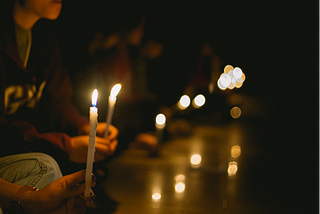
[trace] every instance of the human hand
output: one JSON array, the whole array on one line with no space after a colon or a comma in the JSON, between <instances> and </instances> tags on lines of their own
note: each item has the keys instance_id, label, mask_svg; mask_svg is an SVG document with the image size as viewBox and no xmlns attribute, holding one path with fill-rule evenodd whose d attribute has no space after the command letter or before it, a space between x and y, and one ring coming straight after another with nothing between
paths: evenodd
<instances>
[{"instance_id":1,"label":"human hand","mask_svg":"<svg viewBox=\"0 0 320 214\"><path fill-rule=\"evenodd\" d=\"M110 124L109 126L109 130L107 138L111 141L117 138L119 132L117 128ZM97 130L96 135L100 137L104 137L105 131L107 125L106 122L99 122L96 129ZM88 135L90 131L90 126L91 125L87 124L82 127L80 132L84 135Z\"/></svg>"},{"instance_id":2,"label":"human hand","mask_svg":"<svg viewBox=\"0 0 320 214\"><path fill-rule=\"evenodd\" d=\"M77 196L84 192L85 188L85 184L78 184L85 179L86 170L82 170L77 172L60 178L41 189L37 191L30 191L25 194L21 203L22 209L28 213L35 213L66 214L73 214L84 213L87 205L88 207L95 199L92 197L86 200L79 196ZM91 186L94 187L96 183L96 179L94 175L93 176L92 182Z\"/></svg>"},{"instance_id":3,"label":"human hand","mask_svg":"<svg viewBox=\"0 0 320 214\"><path fill-rule=\"evenodd\" d=\"M142 149L148 151L151 156L156 156L158 155L160 150L160 146L157 139L153 134L149 133L140 133L135 137L134 146L137 148Z\"/></svg>"},{"instance_id":4,"label":"human hand","mask_svg":"<svg viewBox=\"0 0 320 214\"><path fill-rule=\"evenodd\" d=\"M71 137L71 147L69 155L69 160L70 160L76 163L84 163L87 161L87 157L89 140L89 136L87 135L83 135L81 136ZM95 140L95 149L96 149L94 157L96 162L104 160L106 157L113 154L115 150L118 143L117 139L109 140L109 138L104 138L96 137Z\"/></svg>"},{"instance_id":5,"label":"human hand","mask_svg":"<svg viewBox=\"0 0 320 214\"><path fill-rule=\"evenodd\" d=\"M110 124L109 126L109 130L108 133L107 138L111 141L117 138L117 137L119 133L118 129L114 126ZM101 123L98 123L97 130L97 136L102 137L104 137L106 128L107 127L107 123L103 122L99 122Z\"/></svg>"}]
</instances>

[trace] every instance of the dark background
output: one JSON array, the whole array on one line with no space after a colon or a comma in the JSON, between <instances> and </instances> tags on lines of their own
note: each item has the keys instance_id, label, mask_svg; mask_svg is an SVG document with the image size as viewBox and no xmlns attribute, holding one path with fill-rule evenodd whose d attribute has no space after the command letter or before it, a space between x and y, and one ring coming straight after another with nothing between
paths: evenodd
<instances>
[{"instance_id":1,"label":"dark background","mask_svg":"<svg viewBox=\"0 0 320 214\"><path fill-rule=\"evenodd\" d=\"M261 128L269 130L262 140L258 143L269 152L267 157L259 163L265 163L266 170L252 167L260 183L253 186L260 188L264 196L281 200L294 202L300 206L313 207L318 205L319 137L319 108L318 104L319 92L319 14L319 1L227 1L172 1L168 3L152 1L113 1L84 0L80 1L65 1L61 15L57 21L64 61L72 76L83 68L88 57L88 45L97 31L112 32L123 26L136 25L142 16L146 18L145 37L161 42L164 46L164 53L152 63L152 74L149 74L151 90L158 94L164 103L169 106L178 100L188 80L186 74L197 56L200 45L205 41L209 41L225 63L241 67L246 75L246 82L240 91L265 100L271 106L266 123L258 124Z\"/></svg>"},{"instance_id":2,"label":"dark background","mask_svg":"<svg viewBox=\"0 0 320 214\"><path fill-rule=\"evenodd\" d=\"M139 23L141 17L146 17L145 37L164 43L164 54L154 62L154 79L161 80L151 84L157 92L161 89L166 94L167 88L184 86L186 73L198 54L200 45L205 41L209 41L225 63L241 67L247 75L248 80L242 90L255 95L261 96L282 102L289 96L299 102L299 98L305 100L309 97L317 97L318 69L318 2L312 1L295 3L288 1L265 1L253 3L252 1L217 1L183 2L173 1L169 3L146 1L84 1L64 1L62 12L58 20L59 31L65 62L71 73L79 71L86 61L88 56L88 45L97 31L107 33L114 32L124 26L133 26ZM164 81L169 87L161 87Z\"/></svg>"}]
</instances>

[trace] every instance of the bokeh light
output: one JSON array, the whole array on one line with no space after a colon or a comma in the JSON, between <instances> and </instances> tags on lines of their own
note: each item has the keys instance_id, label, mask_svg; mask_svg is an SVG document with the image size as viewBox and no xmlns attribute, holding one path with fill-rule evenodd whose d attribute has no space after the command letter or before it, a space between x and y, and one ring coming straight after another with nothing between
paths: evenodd
<instances>
[{"instance_id":1,"label":"bokeh light","mask_svg":"<svg viewBox=\"0 0 320 214\"><path fill-rule=\"evenodd\" d=\"M177 182L175 186L175 191L176 193L180 193L184 192L185 188L185 184L182 182Z\"/></svg>"},{"instance_id":2,"label":"bokeh light","mask_svg":"<svg viewBox=\"0 0 320 214\"><path fill-rule=\"evenodd\" d=\"M158 114L156 117L156 126L159 127L163 127L165 125L166 119L165 115L163 114Z\"/></svg>"},{"instance_id":3,"label":"bokeh light","mask_svg":"<svg viewBox=\"0 0 320 214\"><path fill-rule=\"evenodd\" d=\"M217 85L218 85L218 86L221 90L225 90L227 87L221 84L221 82L219 78Z\"/></svg>"},{"instance_id":4,"label":"bokeh light","mask_svg":"<svg viewBox=\"0 0 320 214\"><path fill-rule=\"evenodd\" d=\"M242 86L245 79L245 76L241 68L237 67L234 68L234 67L230 65L226 65L224 69L224 73L221 74L217 82L219 89L224 90L227 88L230 89L239 88Z\"/></svg>"},{"instance_id":5,"label":"bokeh light","mask_svg":"<svg viewBox=\"0 0 320 214\"><path fill-rule=\"evenodd\" d=\"M175 176L175 181L178 182L184 182L185 180L185 175L181 174L179 174Z\"/></svg>"},{"instance_id":6,"label":"bokeh light","mask_svg":"<svg viewBox=\"0 0 320 214\"><path fill-rule=\"evenodd\" d=\"M179 107L182 109L185 109L189 106L191 101L190 100L189 96L187 95L183 95L180 99L179 103Z\"/></svg>"},{"instance_id":7,"label":"bokeh light","mask_svg":"<svg viewBox=\"0 0 320 214\"><path fill-rule=\"evenodd\" d=\"M196 96L193 101L193 105L195 108L199 108L204 105L206 100L204 96L205 95L200 94Z\"/></svg>"},{"instance_id":8,"label":"bokeh light","mask_svg":"<svg viewBox=\"0 0 320 214\"><path fill-rule=\"evenodd\" d=\"M234 158L238 158L241 154L241 147L238 145L236 145L232 147L231 150L231 156Z\"/></svg>"},{"instance_id":9,"label":"bokeh light","mask_svg":"<svg viewBox=\"0 0 320 214\"><path fill-rule=\"evenodd\" d=\"M240 88L241 87L243 83L242 84L242 79L240 77L241 81L241 82L236 81L236 85L235 86L236 88Z\"/></svg>"},{"instance_id":10,"label":"bokeh light","mask_svg":"<svg viewBox=\"0 0 320 214\"><path fill-rule=\"evenodd\" d=\"M161 199L161 194L159 193L153 193L152 198L153 200L157 200L156 201Z\"/></svg>"},{"instance_id":11,"label":"bokeh light","mask_svg":"<svg viewBox=\"0 0 320 214\"><path fill-rule=\"evenodd\" d=\"M202 158L199 154L194 154L196 155L192 155L190 161L193 166L199 166L201 164Z\"/></svg>"},{"instance_id":12,"label":"bokeh light","mask_svg":"<svg viewBox=\"0 0 320 214\"><path fill-rule=\"evenodd\" d=\"M241 109L238 107L237 106L233 107L230 111L230 114L232 118L236 119L240 117L241 115Z\"/></svg>"},{"instance_id":13,"label":"bokeh light","mask_svg":"<svg viewBox=\"0 0 320 214\"><path fill-rule=\"evenodd\" d=\"M235 78L241 78L242 74L243 74L242 70L238 67L236 67L235 69L234 67L233 74Z\"/></svg>"},{"instance_id":14,"label":"bokeh light","mask_svg":"<svg viewBox=\"0 0 320 214\"><path fill-rule=\"evenodd\" d=\"M238 165L236 161L231 161L233 162L229 162L228 167L228 174L229 176L233 176L237 173L238 169Z\"/></svg>"},{"instance_id":15,"label":"bokeh light","mask_svg":"<svg viewBox=\"0 0 320 214\"><path fill-rule=\"evenodd\" d=\"M245 74L243 72L241 78L243 83L244 82L246 78Z\"/></svg>"},{"instance_id":16,"label":"bokeh light","mask_svg":"<svg viewBox=\"0 0 320 214\"><path fill-rule=\"evenodd\" d=\"M228 87L229 89L233 89L235 87L233 83L231 82Z\"/></svg>"},{"instance_id":17,"label":"bokeh light","mask_svg":"<svg viewBox=\"0 0 320 214\"><path fill-rule=\"evenodd\" d=\"M227 73L227 75L229 71L234 70L234 67L230 65L226 65L224 69L224 73Z\"/></svg>"},{"instance_id":18,"label":"bokeh light","mask_svg":"<svg viewBox=\"0 0 320 214\"><path fill-rule=\"evenodd\" d=\"M224 74L220 76L220 81L222 85L228 87L231 82L231 79L229 75Z\"/></svg>"}]
</instances>

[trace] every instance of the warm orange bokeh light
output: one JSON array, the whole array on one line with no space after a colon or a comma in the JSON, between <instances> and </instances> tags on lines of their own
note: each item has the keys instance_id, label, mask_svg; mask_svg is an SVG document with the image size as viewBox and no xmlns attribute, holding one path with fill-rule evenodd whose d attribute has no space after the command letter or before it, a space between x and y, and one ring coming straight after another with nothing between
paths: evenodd
<instances>
[{"instance_id":1,"label":"warm orange bokeh light","mask_svg":"<svg viewBox=\"0 0 320 214\"><path fill-rule=\"evenodd\" d=\"M224 73L228 74L230 72L228 71L234 70L234 67L230 65L226 65L224 69Z\"/></svg>"},{"instance_id":2,"label":"warm orange bokeh light","mask_svg":"<svg viewBox=\"0 0 320 214\"><path fill-rule=\"evenodd\" d=\"M219 89L224 90L228 87L222 85L220 79L219 79L217 83L217 84L219 88Z\"/></svg>"},{"instance_id":3,"label":"warm orange bokeh light","mask_svg":"<svg viewBox=\"0 0 320 214\"><path fill-rule=\"evenodd\" d=\"M180 109L185 109L189 106L191 101L190 100L189 96L188 95L184 95L180 98L179 105Z\"/></svg>"},{"instance_id":4,"label":"warm orange bokeh light","mask_svg":"<svg viewBox=\"0 0 320 214\"><path fill-rule=\"evenodd\" d=\"M166 121L166 116L165 118L164 114L158 114L156 117L156 125L159 126L164 126L164 125Z\"/></svg>"},{"instance_id":5,"label":"warm orange bokeh light","mask_svg":"<svg viewBox=\"0 0 320 214\"><path fill-rule=\"evenodd\" d=\"M229 176L233 176L237 173L238 169L238 165L237 162L233 161L229 163L228 168L228 174Z\"/></svg>"},{"instance_id":6,"label":"warm orange bokeh light","mask_svg":"<svg viewBox=\"0 0 320 214\"><path fill-rule=\"evenodd\" d=\"M193 101L193 105L195 108L199 108L204 105L206 100L205 101L205 97L201 94L200 94L196 96Z\"/></svg>"},{"instance_id":7,"label":"warm orange bokeh light","mask_svg":"<svg viewBox=\"0 0 320 214\"><path fill-rule=\"evenodd\" d=\"M201 160L202 160L201 156L197 154L196 154L192 156L190 160L191 164L195 166L197 166L201 164Z\"/></svg>"},{"instance_id":8,"label":"warm orange bokeh light","mask_svg":"<svg viewBox=\"0 0 320 214\"><path fill-rule=\"evenodd\" d=\"M231 156L234 158L238 158L241 154L241 147L238 145L236 145L232 147L231 150Z\"/></svg>"},{"instance_id":9,"label":"warm orange bokeh light","mask_svg":"<svg viewBox=\"0 0 320 214\"><path fill-rule=\"evenodd\" d=\"M161 194L159 193L155 193L152 195L152 199L155 200L159 200L161 198Z\"/></svg>"},{"instance_id":10,"label":"warm orange bokeh light","mask_svg":"<svg viewBox=\"0 0 320 214\"><path fill-rule=\"evenodd\" d=\"M175 191L176 193L180 193L184 192L185 188L185 184L183 182L180 182L176 183L175 187Z\"/></svg>"},{"instance_id":11,"label":"warm orange bokeh light","mask_svg":"<svg viewBox=\"0 0 320 214\"><path fill-rule=\"evenodd\" d=\"M241 109L238 107L237 106L233 107L230 111L230 114L232 118L236 119L240 117L241 115Z\"/></svg>"}]
</instances>

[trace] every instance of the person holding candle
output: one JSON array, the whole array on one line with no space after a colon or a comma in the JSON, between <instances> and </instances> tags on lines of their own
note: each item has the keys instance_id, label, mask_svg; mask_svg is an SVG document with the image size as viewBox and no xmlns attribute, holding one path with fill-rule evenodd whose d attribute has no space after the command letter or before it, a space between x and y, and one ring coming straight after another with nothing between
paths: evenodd
<instances>
[{"instance_id":1,"label":"person holding candle","mask_svg":"<svg viewBox=\"0 0 320 214\"><path fill-rule=\"evenodd\" d=\"M0 179L0 214L1 212L1 207L6 214L11 208L12 213L45 213L58 214L85 213L86 207L95 201L93 196L90 200L86 200L80 195L84 193L85 185L79 183L85 179L85 170L84 170L62 177L43 187L40 185L35 185L41 189L29 186L19 185L19 180L13 183L4 179ZM93 177L91 184L93 188L96 183L95 177Z\"/></svg>"},{"instance_id":2,"label":"person holding candle","mask_svg":"<svg viewBox=\"0 0 320 214\"><path fill-rule=\"evenodd\" d=\"M66 159L71 162L78 163L85 163L87 154L90 128L87 117L80 114L71 101L72 93L72 87L69 75L63 66L57 41L50 30L47 20L55 20L59 16L62 5L61 0L10 0L1 2L0 11L0 100L0 162L5 160L12 163L18 156L20 167L11 167L10 173L15 173L29 164L27 155L32 154L37 160L43 158L39 152L44 152L51 155L54 159L45 158L49 160L41 175L48 175L43 181L43 186L49 185L62 175L58 167L53 167L52 175L48 174L50 166L56 166L55 158L62 167L64 165L58 161ZM106 124L99 123L97 130L95 161L99 161L114 153L117 143L118 130L114 126L110 126L109 135L104 139ZM0 189L6 185L2 183L8 173L3 167L0 171ZM21 177L28 177L30 172L26 171ZM29 183L21 183L21 185L29 185ZM49 188L49 192L54 190Z\"/></svg>"},{"instance_id":3,"label":"person holding candle","mask_svg":"<svg viewBox=\"0 0 320 214\"><path fill-rule=\"evenodd\" d=\"M0 50L1 99L0 104L1 113L0 117L1 133L0 146L1 144L0 156L27 152L44 149L50 144L63 151L68 155L69 160L78 163L85 163L90 129L88 117L81 115L71 101L72 93L72 85L68 72L64 69L56 39L43 27L49 27L44 19L55 19L60 15L61 5L61 0L16 0L3 2L1 23ZM99 123L97 129L96 150L96 161L102 160L113 153L117 145L118 130L114 126L110 127L109 135L104 139L106 123ZM12 141L10 147L5 141Z\"/></svg>"}]
</instances>

